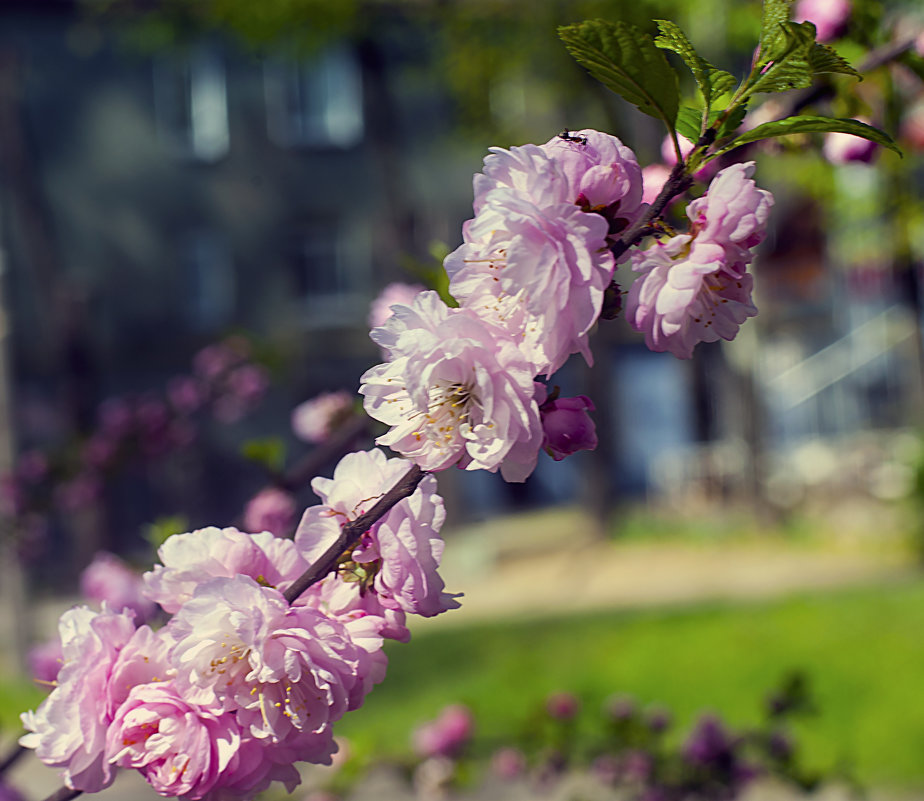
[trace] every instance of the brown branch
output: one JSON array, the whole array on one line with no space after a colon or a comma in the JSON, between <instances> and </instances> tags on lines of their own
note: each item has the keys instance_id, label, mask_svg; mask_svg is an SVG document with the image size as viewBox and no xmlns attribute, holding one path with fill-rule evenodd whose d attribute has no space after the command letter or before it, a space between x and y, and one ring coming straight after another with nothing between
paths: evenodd
<instances>
[{"instance_id":1,"label":"brown branch","mask_svg":"<svg viewBox=\"0 0 924 801\"><path fill-rule=\"evenodd\" d=\"M310 587L330 573L343 553L354 546L369 528L399 502L413 493L426 473L419 466L415 464L371 509L343 526L338 538L313 565L289 587L283 595L290 604Z\"/></svg>"},{"instance_id":2,"label":"brown branch","mask_svg":"<svg viewBox=\"0 0 924 801\"><path fill-rule=\"evenodd\" d=\"M84 791L72 789L67 787L61 787L45 799L45 801L69 801L81 795Z\"/></svg>"},{"instance_id":3,"label":"brown branch","mask_svg":"<svg viewBox=\"0 0 924 801\"><path fill-rule=\"evenodd\" d=\"M16 745L0 762L0 777L19 760L28 750L24 746Z\"/></svg>"},{"instance_id":4,"label":"brown branch","mask_svg":"<svg viewBox=\"0 0 924 801\"><path fill-rule=\"evenodd\" d=\"M364 414L357 414L336 429L332 436L321 445L315 448L276 480L276 486L289 491L297 490L314 477L325 464L348 450L356 439L362 435L368 433L370 418Z\"/></svg>"}]
</instances>

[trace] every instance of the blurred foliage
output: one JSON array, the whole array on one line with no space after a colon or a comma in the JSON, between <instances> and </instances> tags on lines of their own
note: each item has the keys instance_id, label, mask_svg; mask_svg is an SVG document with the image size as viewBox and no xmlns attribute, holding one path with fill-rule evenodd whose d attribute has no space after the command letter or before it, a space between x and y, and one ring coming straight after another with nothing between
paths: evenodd
<instances>
[{"instance_id":1,"label":"blurred foliage","mask_svg":"<svg viewBox=\"0 0 924 801\"><path fill-rule=\"evenodd\" d=\"M407 732L449 703L466 702L478 720L479 743L490 749L516 738L537 700L553 692L570 691L585 699L589 717L577 720L576 737L593 736L590 718L613 693L629 693L642 700L665 705L675 713L680 731L704 710L713 711L735 727L753 725L766 711L756 689L771 686L795 667L809 674L820 714L795 728L808 770L826 772L848 763L861 783L924 787L924 775L919 746L924 739L924 699L917 690L924 678L924 641L917 634L924 623L924 583L894 584L743 605L706 604L691 608L593 613L417 632L409 645L389 649L389 678L368 697L362 715L345 718L340 732L350 740L352 753L402 758L411 746L395 732Z\"/></svg>"}]
</instances>

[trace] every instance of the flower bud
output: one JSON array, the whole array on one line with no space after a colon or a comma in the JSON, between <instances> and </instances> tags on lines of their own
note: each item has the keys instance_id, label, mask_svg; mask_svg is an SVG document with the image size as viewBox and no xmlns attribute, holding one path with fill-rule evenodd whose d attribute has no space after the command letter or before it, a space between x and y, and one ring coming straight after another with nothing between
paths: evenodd
<instances>
[{"instance_id":1,"label":"flower bud","mask_svg":"<svg viewBox=\"0 0 924 801\"><path fill-rule=\"evenodd\" d=\"M593 403L584 395L571 398L558 398L547 401L539 409L542 423L544 438L542 446L557 462L578 451L595 449L598 443L594 423L586 412L595 410Z\"/></svg>"}]
</instances>

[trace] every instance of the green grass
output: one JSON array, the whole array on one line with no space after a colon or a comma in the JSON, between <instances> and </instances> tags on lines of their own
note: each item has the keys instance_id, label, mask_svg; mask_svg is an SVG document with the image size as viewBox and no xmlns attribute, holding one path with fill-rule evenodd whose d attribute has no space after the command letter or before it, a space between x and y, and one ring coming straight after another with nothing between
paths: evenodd
<instances>
[{"instance_id":1,"label":"green grass","mask_svg":"<svg viewBox=\"0 0 924 801\"><path fill-rule=\"evenodd\" d=\"M548 692L572 690L586 702L585 718L593 718L603 701L613 693L631 693L642 703L659 702L673 710L680 728L685 730L698 712L711 709L739 726L760 720L764 695L792 668L807 671L820 713L800 724L797 734L806 764L821 768L847 763L862 783L924 788L924 586L922 582L803 596L770 602L595 614L541 621L496 624L418 634L409 645L390 647L389 676L370 696L363 710L350 714L340 727L362 753L397 755L407 750L408 733L419 721L433 717L446 703L462 701L474 708L480 734L495 743L515 735Z\"/></svg>"}]
</instances>

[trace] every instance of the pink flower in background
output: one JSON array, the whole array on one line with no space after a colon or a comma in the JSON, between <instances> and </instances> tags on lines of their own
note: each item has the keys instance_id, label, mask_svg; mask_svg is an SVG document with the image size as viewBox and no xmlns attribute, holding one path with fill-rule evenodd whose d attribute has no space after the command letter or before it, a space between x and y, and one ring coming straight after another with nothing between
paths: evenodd
<instances>
[{"instance_id":1,"label":"pink flower in background","mask_svg":"<svg viewBox=\"0 0 924 801\"><path fill-rule=\"evenodd\" d=\"M35 749L36 755L44 764L61 769L67 787L87 792L96 792L111 784L114 774L104 755L106 731L111 720L106 699L110 673L121 649L129 642L135 631L131 612L114 613L106 609L97 614L86 607L76 607L63 614L58 625L64 663L58 675L58 685L36 711L24 713L20 718L28 732L19 739L22 746Z\"/></svg>"},{"instance_id":2,"label":"pink flower in background","mask_svg":"<svg viewBox=\"0 0 924 801\"><path fill-rule=\"evenodd\" d=\"M352 553L352 560L374 576L366 590L373 590L383 606L425 616L432 616L459 606L452 596L444 591L444 583L438 571L445 543L438 534L445 518L442 498L436 493L436 478L426 475L413 494L400 502L366 532ZM402 459L387 459L382 451L376 449L344 455L335 469L333 479L315 478L311 487L322 500L322 504L307 509L296 532L295 541L307 561L314 562L335 541L343 524L368 510L409 471L411 463Z\"/></svg>"},{"instance_id":3,"label":"pink flower in background","mask_svg":"<svg viewBox=\"0 0 924 801\"><path fill-rule=\"evenodd\" d=\"M81 594L88 600L98 604L107 603L113 611L131 610L139 623L152 619L156 610L156 604L144 596L144 584L140 573L136 572L117 556L108 552L100 551L95 556L92 562L82 573L80 579Z\"/></svg>"},{"instance_id":4,"label":"pink flower in background","mask_svg":"<svg viewBox=\"0 0 924 801\"><path fill-rule=\"evenodd\" d=\"M411 307L398 307L398 312L382 327L371 332L374 340L390 351L393 361L371 368L361 378L366 411L371 416L392 428L376 442L390 447L428 470L441 470L456 464L466 469L500 470L508 481L523 481L534 469L542 434L534 398L533 368L505 332L486 323L466 309L448 309L434 291L419 294Z\"/></svg>"},{"instance_id":5,"label":"pink flower in background","mask_svg":"<svg viewBox=\"0 0 924 801\"><path fill-rule=\"evenodd\" d=\"M869 163L873 158L877 149L876 143L863 138L840 132L833 132L825 135L822 151L826 159L833 164L839 165L854 162Z\"/></svg>"},{"instance_id":6,"label":"pink flower in background","mask_svg":"<svg viewBox=\"0 0 924 801\"><path fill-rule=\"evenodd\" d=\"M143 575L146 597L158 603L167 612L174 613L192 597L199 585L219 577L229 578L240 574L283 591L308 568L308 564L291 540L279 538L268 532L249 534L230 527L222 529L209 527L204 529L169 537L157 551L161 563Z\"/></svg>"},{"instance_id":7,"label":"pink flower in background","mask_svg":"<svg viewBox=\"0 0 924 801\"><path fill-rule=\"evenodd\" d=\"M584 395L568 398L558 398L540 403L539 409L542 422L544 437L542 446L557 462L580 450L594 450L598 443L594 424L587 412L595 410L593 403Z\"/></svg>"},{"instance_id":8,"label":"pink flower in background","mask_svg":"<svg viewBox=\"0 0 924 801\"><path fill-rule=\"evenodd\" d=\"M167 386L167 395L173 409L179 413L188 415L198 411L205 402L207 393L200 380L191 376L179 376L172 379Z\"/></svg>"},{"instance_id":9,"label":"pink flower in background","mask_svg":"<svg viewBox=\"0 0 924 801\"><path fill-rule=\"evenodd\" d=\"M393 282L384 287L377 297L370 304L368 322L370 329L382 326L393 313L391 307L395 305L407 306L413 302L415 296L427 288L418 284L409 284L398 282Z\"/></svg>"},{"instance_id":10,"label":"pink flower in background","mask_svg":"<svg viewBox=\"0 0 924 801\"><path fill-rule=\"evenodd\" d=\"M16 471L19 477L25 482L34 484L43 480L48 475L48 460L44 453L36 449L32 449L22 453L17 460Z\"/></svg>"},{"instance_id":11,"label":"pink flower in background","mask_svg":"<svg viewBox=\"0 0 924 801\"><path fill-rule=\"evenodd\" d=\"M577 715L580 709L580 703L578 699L574 694L565 692L558 692L549 696L546 701L546 710L549 716L557 720L566 721L573 720Z\"/></svg>"},{"instance_id":12,"label":"pink flower in background","mask_svg":"<svg viewBox=\"0 0 924 801\"><path fill-rule=\"evenodd\" d=\"M299 405L293 410L291 420L292 428L296 436L305 441L314 444L319 444L327 440L336 429L352 415L354 395L344 390L334 392L323 393Z\"/></svg>"},{"instance_id":13,"label":"pink flower in background","mask_svg":"<svg viewBox=\"0 0 924 801\"><path fill-rule=\"evenodd\" d=\"M33 680L40 684L54 684L63 662L63 654L60 640L56 638L34 646L28 651L28 661Z\"/></svg>"},{"instance_id":14,"label":"pink flower in background","mask_svg":"<svg viewBox=\"0 0 924 801\"><path fill-rule=\"evenodd\" d=\"M436 719L420 726L413 732L413 742L415 750L421 757L456 757L470 740L474 731L474 721L470 710L463 705L455 704L444 708Z\"/></svg>"},{"instance_id":15,"label":"pink flower in background","mask_svg":"<svg viewBox=\"0 0 924 801\"><path fill-rule=\"evenodd\" d=\"M494 775L503 780L514 780L524 775L527 767L526 757L520 749L513 747L502 747L493 754L491 762L491 768Z\"/></svg>"},{"instance_id":16,"label":"pink flower in background","mask_svg":"<svg viewBox=\"0 0 924 801\"><path fill-rule=\"evenodd\" d=\"M250 532L269 532L278 537L284 537L290 533L293 525L296 508L295 500L290 493L275 487L270 487L262 490L249 501L244 512L244 528Z\"/></svg>"},{"instance_id":17,"label":"pink flower in background","mask_svg":"<svg viewBox=\"0 0 924 801\"><path fill-rule=\"evenodd\" d=\"M835 39L844 32L852 9L850 0L798 0L794 6L793 20L797 22L809 21L815 24L817 41L826 42Z\"/></svg>"},{"instance_id":18,"label":"pink flower in background","mask_svg":"<svg viewBox=\"0 0 924 801\"><path fill-rule=\"evenodd\" d=\"M661 190L670 177L671 168L663 164L656 163L647 166L642 170L643 190L643 203L650 205L655 201Z\"/></svg>"}]
</instances>

